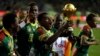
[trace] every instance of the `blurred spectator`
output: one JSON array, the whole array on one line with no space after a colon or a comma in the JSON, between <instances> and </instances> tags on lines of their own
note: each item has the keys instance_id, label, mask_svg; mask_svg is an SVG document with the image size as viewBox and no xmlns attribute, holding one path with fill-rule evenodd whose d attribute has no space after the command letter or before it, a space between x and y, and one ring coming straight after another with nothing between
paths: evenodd
<instances>
[{"instance_id":1,"label":"blurred spectator","mask_svg":"<svg viewBox=\"0 0 100 56\"><path fill-rule=\"evenodd\" d=\"M76 22L76 27L79 27L80 21L80 19L77 19Z\"/></svg>"}]
</instances>

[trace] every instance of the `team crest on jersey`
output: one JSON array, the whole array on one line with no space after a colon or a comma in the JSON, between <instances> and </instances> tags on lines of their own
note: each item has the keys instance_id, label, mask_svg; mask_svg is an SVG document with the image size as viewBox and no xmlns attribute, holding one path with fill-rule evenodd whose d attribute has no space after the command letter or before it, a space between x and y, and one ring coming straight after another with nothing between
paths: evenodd
<instances>
[{"instance_id":1,"label":"team crest on jersey","mask_svg":"<svg viewBox=\"0 0 100 56\"><path fill-rule=\"evenodd\" d=\"M31 32L31 28L28 26L27 28L28 32Z\"/></svg>"}]
</instances>

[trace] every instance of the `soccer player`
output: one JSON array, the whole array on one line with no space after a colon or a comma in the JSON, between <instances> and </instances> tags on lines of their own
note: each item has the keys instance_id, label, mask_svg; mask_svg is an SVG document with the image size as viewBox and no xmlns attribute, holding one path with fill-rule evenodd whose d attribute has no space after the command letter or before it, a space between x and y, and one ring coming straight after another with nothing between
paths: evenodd
<instances>
[{"instance_id":1,"label":"soccer player","mask_svg":"<svg viewBox=\"0 0 100 56\"><path fill-rule=\"evenodd\" d=\"M17 26L18 22L17 21L16 14L15 13L9 12L10 13L6 13L3 17L3 21L2 19L3 25L3 27L1 31L0 32L0 56L16 56L14 49L14 45L13 34L16 30L17 31L18 24Z\"/></svg>"},{"instance_id":2,"label":"soccer player","mask_svg":"<svg viewBox=\"0 0 100 56\"><path fill-rule=\"evenodd\" d=\"M85 25L79 35L78 41L77 42L75 46L76 46L73 50L73 51L72 55L75 56L88 56L88 52L89 48L90 45L94 45L98 44L93 35L92 28L96 28L96 23L95 22L97 15L92 13L88 15L86 19L87 25Z\"/></svg>"},{"instance_id":3,"label":"soccer player","mask_svg":"<svg viewBox=\"0 0 100 56\"><path fill-rule=\"evenodd\" d=\"M70 56L71 48L73 47L74 43L75 40L74 40L74 36L73 34L72 31L69 31L69 29L67 29L64 31L62 32L62 34L59 36L59 38L54 42L53 49L54 52L57 52L59 54L59 56ZM64 22L67 22L69 27L67 27L73 29L72 27L73 26L73 23L72 20L70 18L74 13L76 10L75 6L73 4L69 3L64 6L63 10L62 10L62 13L57 16L56 20L55 20L56 21L54 26L54 29L53 29L55 31L55 30L58 30ZM57 44L57 41L62 41ZM62 47L59 47L59 45L62 45ZM70 35L69 33L71 33ZM61 42L63 42L61 43ZM56 44L55 43L56 43Z\"/></svg>"},{"instance_id":4,"label":"soccer player","mask_svg":"<svg viewBox=\"0 0 100 56\"><path fill-rule=\"evenodd\" d=\"M33 44L32 45L34 35L34 31L38 28L37 18L38 12L38 7L36 3L34 2L32 2L29 6L28 16L26 20L26 24L18 33L18 39L17 37L18 41L17 43L18 45L18 51L21 56L25 56L29 55L30 49L31 49Z\"/></svg>"},{"instance_id":5,"label":"soccer player","mask_svg":"<svg viewBox=\"0 0 100 56\"><path fill-rule=\"evenodd\" d=\"M67 23L61 26L61 28L59 28L54 34L53 31L51 31L52 20L50 18L47 13L42 13L38 15L38 21L40 26L38 27L34 35L35 37L33 39L34 48L35 56L49 56L51 51L51 47L50 49L51 44L53 44L53 43L58 37L67 27Z\"/></svg>"},{"instance_id":6,"label":"soccer player","mask_svg":"<svg viewBox=\"0 0 100 56\"><path fill-rule=\"evenodd\" d=\"M26 24L25 20L27 17L27 12L21 8L19 8L17 12L17 15L19 23L19 28L23 28Z\"/></svg>"}]
</instances>

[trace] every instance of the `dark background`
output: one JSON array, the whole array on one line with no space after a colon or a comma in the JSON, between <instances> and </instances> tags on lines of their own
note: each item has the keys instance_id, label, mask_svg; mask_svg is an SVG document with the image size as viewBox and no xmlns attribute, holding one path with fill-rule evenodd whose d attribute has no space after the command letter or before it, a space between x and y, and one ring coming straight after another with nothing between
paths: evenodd
<instances>
[{"instance_id":1,"label":"dark background","mask_svg":"<svg viewBox=\"0 0 100 56\"><path fill-rule=\"evenodd\" d=\"M45 10L43 9L46 4L50 4L48 5L52 6L53 10L59 12L60 12L62 8L63 8L66 3L73 3L77 8L77 10L82 12L83 14L87 11L93 12L96 13L100 13L100 0L0 0L0 10L8 10L6 9L14 10L20 8L20 7L26 10L27 8L27 6L29 3L34 1L37 2L38 5L40 9L40 11L41 11ZM48 7L48 6L47 5L47 7ZM46 8L46 7L45 6L45 8Z\"/></svg>"}]
</instances>

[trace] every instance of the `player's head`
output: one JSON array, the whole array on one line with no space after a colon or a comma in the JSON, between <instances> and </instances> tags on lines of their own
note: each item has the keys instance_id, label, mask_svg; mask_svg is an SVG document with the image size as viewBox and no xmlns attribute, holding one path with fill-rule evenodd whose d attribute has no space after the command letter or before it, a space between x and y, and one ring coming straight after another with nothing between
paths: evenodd
<instances>
[{"instance_id":1,"label":"player's head","mask_svg":"<svg viewBox=\"0 0 100 56\"><path fill-rule=\"evenodd\" d=\"M27 14L26 11L21 8L20 8L17 13L17 15L19 22L23 21L25 18Z\"/></svg>"},{"instance_id":2,"label":"player's head","mask_svg":"<svg viewBox=\"0 0 100 56\"><path fill-rule=\"evenodd\" d=\"M17 17L15 13L9 12L11 13L6 13L3 17L3 24L4 28L9 30L10 29L17 29L18 23L17 18L15 17Z\"/></svg>"},{"instance_id":3,"label":"player's head","mask_svg":"<svg viewBox=\"0 0 100 56\"><path fill-rule=\"evenodd\" d=\"M29 11L29 16L37 17L38 13L38 5L34 2L33 2L29 4L29 10L28 13Z\"/></svg>"},{"instance_id":4,"label":"player's head","mask_svg":"<svg viewBox=\"0 0 100 56\"><path fill-rule=\"evenodd\" d=\"M21 8L20 8L17 13L17 16L21 19L25 18L25 10L24 10Z\"/></svg>"},{"instance_id":5,"label":"player's head","mask_svg":"<svg viewBox=\"0 0 100 56\"><path fill-rule=\"evenodd\" d=\"M57 29L62 26L63 22L63 18L61 18L58 16L57 16L54 22L54 27Z\"/></svg>"},{"instance_id":6,"label":"player's head","mask_svg":"<svg viewBox=\"0 0 100 56\"><path fill-rule=\"evenodd\" d=\"M44 13L46 12L39 14L38 17L38 21L40 24L40 25L44 27L48 30L50 30L50 29L52 25L52 21L48 15L48 13Z\"/></svg>"},{"instance_id":7,"label":"player's head","mask_svg":"<svg viewBox=\"0 0 100 56\"><path fill-rule=\"evenodd\" d=\"M90 14L86 17L86 21L88 25L92 28L95 28L96 26L95 20L96 20L97 15L92 13Z\"/></svg>"}]
</instances>

